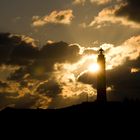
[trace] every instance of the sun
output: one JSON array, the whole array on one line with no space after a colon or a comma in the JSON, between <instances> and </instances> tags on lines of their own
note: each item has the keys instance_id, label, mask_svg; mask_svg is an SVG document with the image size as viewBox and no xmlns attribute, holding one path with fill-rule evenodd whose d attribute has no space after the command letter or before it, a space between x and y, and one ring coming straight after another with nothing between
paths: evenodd
<instances>
[{"instance_id":1,"label":"sun","mask_svg":"<svg viewBox=\"0 0 140 140\"><path fill-rule=\"evenodd\" d=\"M88 68L89 71L92 72L97 72L101 69L100 68L99 64L95 63L91 64L90 64Z\"/></svg>"}]
</instances>

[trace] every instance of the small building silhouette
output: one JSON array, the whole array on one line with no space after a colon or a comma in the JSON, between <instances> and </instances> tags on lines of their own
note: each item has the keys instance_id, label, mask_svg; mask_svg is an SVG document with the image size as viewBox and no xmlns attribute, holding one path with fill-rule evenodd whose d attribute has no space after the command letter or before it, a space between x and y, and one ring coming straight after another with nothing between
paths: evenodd
<instances>
[{"instance_id":1,"label":"small building silhouette","mask_svg":"<svg viewBox=\"0 0 140 140\"><path fill-rule=\"evenodd\" d=\"M100 67L100 69L97 75L97 102L106 102L107 101L106 92L106 70L104 69L106 69L105 65L106 61L105 63L105 57L103 53L105 51L101 48L99 51L99 53L97 61Z\"/></svg>"}]
</instances>

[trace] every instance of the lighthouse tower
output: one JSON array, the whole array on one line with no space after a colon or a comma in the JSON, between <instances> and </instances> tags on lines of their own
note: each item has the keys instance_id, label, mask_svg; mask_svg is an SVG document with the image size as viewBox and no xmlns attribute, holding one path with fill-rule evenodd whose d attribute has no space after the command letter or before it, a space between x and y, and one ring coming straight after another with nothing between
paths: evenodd
<instances>
[{"instance_id":1,"label":"lighthouse tower","mask_svg":"<svg viewBox=\"0 0 140 140\"><path fill-rule=\"evenodd\" d=\"M106 102L107 101L106 92L106 77L105 62L105 57L103 53L105 51L101 48L99 51L98 60L97 61L100 67L100 71L98 72L97 79L97 102Z\"/></svg>"}]
</instances>

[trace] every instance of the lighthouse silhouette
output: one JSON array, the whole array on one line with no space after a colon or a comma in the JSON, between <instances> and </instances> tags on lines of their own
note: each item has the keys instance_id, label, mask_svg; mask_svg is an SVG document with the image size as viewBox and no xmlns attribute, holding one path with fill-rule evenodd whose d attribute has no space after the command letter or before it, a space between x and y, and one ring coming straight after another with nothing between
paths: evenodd
<instances>
[{"instance_id":1,"label":"lighthouse silhouette","mask_svg":"<svg viewBox=\"0 0 140 140\"><path fill-rule=\"evenodd\" d=\"M104 50L101 48L99 51L99 53L97 61L100 67L100 69L97 75L97 102L102 102L100 103L105 102L107 101L106 92L106 72L105 68L106 70L105 63L106 65L105 58L105 57L103 53L104 53Z\"/></svg>"}]
</instances>

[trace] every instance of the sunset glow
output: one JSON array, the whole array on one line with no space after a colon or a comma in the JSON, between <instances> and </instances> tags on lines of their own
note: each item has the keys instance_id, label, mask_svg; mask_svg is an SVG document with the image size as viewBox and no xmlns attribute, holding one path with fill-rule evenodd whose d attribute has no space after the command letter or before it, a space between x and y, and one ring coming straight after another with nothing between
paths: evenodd
<instances>
[{"instance_id":1,"label":"sunset glow","mask_svg":"<svg viewBox=\"0 0 140 140\"><path fill-rule=\"evenodd\" d=\"M100 69L99 65L96 63L92 63L94 64L89 65L88 70L91 72L98 72Z\"/></svg>"}]
</instances>

